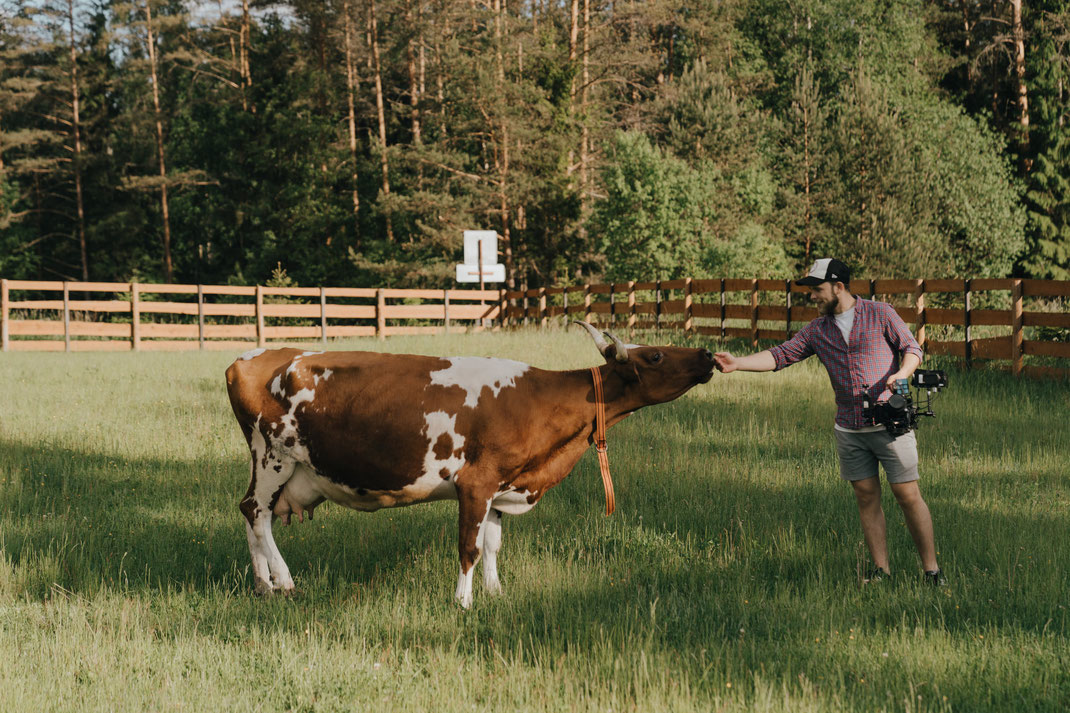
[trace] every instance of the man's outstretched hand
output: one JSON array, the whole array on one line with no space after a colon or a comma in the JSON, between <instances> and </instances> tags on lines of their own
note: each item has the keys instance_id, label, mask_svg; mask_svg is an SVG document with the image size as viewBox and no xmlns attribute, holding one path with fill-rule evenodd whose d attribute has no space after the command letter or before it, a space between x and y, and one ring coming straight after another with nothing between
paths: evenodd
<instances>
[{"instance_id":1,"label":"man's outstretched hand","mask_svg":"<svg viewBox=\"0 0 1070 713\"><path fill-rule=\"evenodd\" d=\"M718 352L714 354L715 365L718 370L723 373L730 373L734 371L738 368L738 363L736 358L731 353L725 352Z\"/></svg>"}]
</instances>

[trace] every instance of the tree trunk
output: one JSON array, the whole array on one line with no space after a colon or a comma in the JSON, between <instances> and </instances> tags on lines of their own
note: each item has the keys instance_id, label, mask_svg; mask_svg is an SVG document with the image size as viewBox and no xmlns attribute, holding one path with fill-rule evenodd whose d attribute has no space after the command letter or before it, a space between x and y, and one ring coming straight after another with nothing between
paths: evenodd
<instances>
[{"instance_id":1,"label":"tree trunk","mask_svg":"<svg viewBox=\"0 0 1070 713\"><path fill-rule=\"evenodd\" d=\"M389 172L389 163L387 153L387 144L385 106L382 84L380 56L377 29L376 7L375 0L370 0L369 7L369 38L371 45L375 88L381 158L382 183L381 183L383 194L388 197L390 193ZM392 221L388 213L386 217L386 225L387 239L393 241Z\"/></svg>"},{"instance_id":2,"label":"tree trunk","mask_svg":"<svg viewBox=\"0 0 1070 713\"><path fill-rule=\"evenodd\" d=\"M586 215L589 191L587 165L589 157L589 125L587 113L590 76L589 71L590 27L590 0L583 0L583 30L582 53L582 83L580 95L581 137L579 172L581 211L582 216Z\"/></svg>"},{"instance_id":3,"label":"tree trunk","mask_svg":"<svg viewBox=\"0 0 1070 713\"><path fill-rule=\"evenodd\" d=\"M568 59L570 67L575 64L578 54L579 32L579 0L570 0L570 9L569 50ZM570 80L570 91L569 114L574 119L576 115L576 81L573 76ZM567 175L571 176L574 172L575 150L570 148L566 167Z\"/></svg>"},{"instance_id":4,"label":"tree trunk","mask_svg":"<svg viewBox=\"0 0 1070 713\"><path fill-rule=\"evenodd\" d=\"M409 81L410 107L410 117L413 143L416 147L421 145L421 132L419 102L420 94L419 90L417 66L417 53L413 45L414 41L418 42L420 34L406 42L407 68ZM416 21L412 7L412 0L406 0L405 11L406 25L411 29Z\"/></svg>"},{"instance_id":5,"label":"tree trunk","mask_svg":"<svg viewBox=\"0 0 1070 713\"><path fill-rule=\"evenodd\" d=\"M343 4L345 56L347 79L347 110L350 156L352 163L352 171L351 175L353 214L356 218L359 214L360 203L358 192L358 177L357 170L358 160L355 113L356 74L352 49L352 33L350 0L344 0ZM356 242L359 246L359 233Z\"/></svg>"},{"instance_id":6,"label":"tree trunk","mask_svg":"<svg viewBox=\"0 0 1070 713\"><path fill-rule=\"evenodd\" d=\"M163 138L162 117L159 98L157 65L155 47L155 40L152 29L151 0L145 0L145 7L147 35L147 46L148 50L153 98L157 151L160 177L163 181L160 188L163 229L164 267L165 283L171 283L173 279L173 271L171 251L171 238L169 222L169 215L164 142Z\"/></svg>"},{"instance_id":7,"label":"tree trunk","mask_svg":"<svg viewBox=\"0 0 1070 713\"><path fill-rule=\"evenodd\" d=\"M1017 104L1019 111L1019 140L1020 168L1023 173L1027 173L1031 168L1032 160L1028 156L1030 140L1029 135L1030 124L1028 98L1025 76L1026 72L1026 65L1024 35L1024 28L1022 22L1022 0L1011 0L1012 16L1012 32L1015 50L1015 85Z\"/></svg>"},{"instance_id":8,"label":"tree trunk","mask_svg":"<svg viewBox=\"0 0 1070 713\"><path fill-rule=\"evenodd\" d=\"M499 119L499 130L500 152L498 164L499 174L499 205L502 241L504 246L504 259L507 276L507 286L512 290L515 283L510 227L510 212L507 192L509 175L509 137L504 105L505 79L503 49L503 16L506 10L502 0L494 0L495 22L495 40L497 71L497 88L496 95L501 107Z\"/></svg>"},{"instance_id":9,"label":"tree trunk","mask_svg":"<svg viewBox=\"0 0 1070 713\"><path fill-rule=\"evenodd\" d=\"M239 39L240 59L240 69L242 80L242 97L243 111L247 106L246 92L252 88L251 73L249 58L250 38L250 23L249 0L242 0L242 16ZM256 112L255 104L251 108L252 113Z\"/></svg>"},{"instance_id":10,"label":"tree trunk","mask_svg":"<svg viewBox=\"0 0 1070 713\"><path fill-rule=\"evenodd\" d=\"M82 272L82 280L88 283L89 277L86 233L81 164L80 121L80 110L76 47L73 8L73 0L67 0L68 7L69 37L69 46L71 66L72 123L71 127L74 151L73 160L73 169L76 193L76 210Z\"/></svg>"}]
</instances>

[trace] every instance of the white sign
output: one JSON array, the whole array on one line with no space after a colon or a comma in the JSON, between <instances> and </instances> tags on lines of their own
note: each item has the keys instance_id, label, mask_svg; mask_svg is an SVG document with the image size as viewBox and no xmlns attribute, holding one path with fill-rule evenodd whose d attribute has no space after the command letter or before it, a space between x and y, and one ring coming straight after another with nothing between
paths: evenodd
<instances>
[{"instance_id":1,"label":"white sign","mask_svg":"<svg viewBox=\"0 0 1070 713\"><path fill-rule=\"evenodd\" d=\"M456 278L459 283L476 283L480 282L480 267L477 265L466 265L458 264L456 267ZM495 264L482 266L482 276L483 282L504 282L505 278L505 269L503 264Z\"/></svg>"},{"instance_id":2,"label":"white sign","mask_svg":"<svg viewBox=\"0 0 1070 713\"><path fill-rule=\"evenodd\" d=\"M465 283L492 282L503 282L505 278L505 270L504 265L497 262L498 254L497 244L498 236L496 231L465 230L464 235L464 263L457 265L456 278L458 282Z\"/></svg>"},{"instance_id":3,"label":"white sign","mask_svg":"<svg viewBox=\"0 0 1070 713\"><path fill-rule=\"evenodd\" d=\"M464 235L464 265L477 265L480 261L479 257L482 253L482 264L489 265L497 263L497 243L498 235L496 231L487 231L465 230Z\"/></svg>"}]
</instances>

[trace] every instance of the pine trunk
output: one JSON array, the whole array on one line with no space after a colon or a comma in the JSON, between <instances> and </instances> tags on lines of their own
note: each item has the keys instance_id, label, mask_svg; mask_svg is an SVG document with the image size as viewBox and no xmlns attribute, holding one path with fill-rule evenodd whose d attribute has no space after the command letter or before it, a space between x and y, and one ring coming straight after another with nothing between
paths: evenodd
<instances>
[{"instance_id":1,"label":"pine trunk","mask_svg":"<svg viewBox=\"0 0 1070 713\"><path fill-rule=\"evenodd\" d=\"M77 58L73 9L73 0L68 0L69 44L71 67L71 74L72 120L71 127L73 143L73 170L76 193L76 209L82 273L82 280L88 282L89 278L82 177L81 166L82 152L80 138L81 127L80 122L80 103L77 66Z\"/></svg>"},{"instance_id":2,"label":"pine trunk","mask_svg":"<svg viewBox=\"0 0 1070 713\"><path fill-rule=\"evenodd\" d=\"M358 162L355 109L356 75L352 47L352 37L351 8L349 0L345 0L343 4L345 57L347 80L347 112L350 158L352 162L352 170L351 174L353 215L358 217L360 205L358 190L358 179L357 168Z\"/></svg>"},{"instance_id":3,"label":"pine trunk","mask_svg":"<svg viewBox=\"0 0 1070 713\"><path fill-rule=\"evenodd\" d=\"M242 80L242 98L243 110L247 110L247 99L246 94L252 87L250 64L249 59L250 37L250 17L248 0L242 0L242 16L239 39L240 59L240 69ZM255 114L255 104L250 109Z\"/></svg>"},{"instance_id":4,"label":"pine trunk","mask_svg":"<svg viewBox=\"0 0 1070 713\"><path fill-rule=\"evenodd\" d=\"M389 173L389 163L387 153L387 142L385 108L382 80L375 0L370 0L369 7L369 40L371 44L378 122L378 128L381 154L382 190L384 196L389 196L390 192ZM392 221L388 213L386 217L386 224L387 240L393 241Z\"/></svg>"},{"instance_id":5,"label":"pine trunk","mask_svg":"<svg viewBox=\"0 0 1070 713\"><path fill-rule=\"evenodd\" d=\"M152 28L151 0L146 0L145 5L148 50L153 98L156 142L160 176L163 181L160 188L163 229L163 242L165 282L170 284L173 280L173 271L171 251L171 236L170 232L168 198L166 179L165 151L163 138L162 117L159 98L157 64L155 48L155 40Z\"/></svg>"},{"instance_id":6,"label":"pine trunk","mask_svg":"<svg viewBox=\"0 0 1070 713\"><path fill-rule=\"evenodd\" d=\"M1028 155L1030 140L1029 136L1030 122L1027 87L1025 78L1026 74L1026 65L1024 35L1024 29L1022 21L1022 0L1011 0L1012 16L1012 32L1015 50L1015 79L1016 101L1019 111L1019 143L1020 165L1022 172L1026 173L1030 170L1032 162Z\"/></svg>"}]
</instances>

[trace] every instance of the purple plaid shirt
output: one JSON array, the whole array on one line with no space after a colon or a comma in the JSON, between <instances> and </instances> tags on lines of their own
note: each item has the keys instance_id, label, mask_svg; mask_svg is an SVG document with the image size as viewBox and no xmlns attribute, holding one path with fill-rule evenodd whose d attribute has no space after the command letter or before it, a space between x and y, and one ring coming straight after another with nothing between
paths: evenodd
<instances>
[{"instance_id":1,"label":"purple plaid shirt","mask_svg":"<svg viewBox=\"0 0 1070 713\"><path fill-rule=\"evenodd\" d=\"M922 358L923 352L907 326L890 304L857 298L854 321L850 335L850 345L845 344L842 333L831 316L820 316L809 323L788 341L770 349L778 370L816 354L827 370L835 393L837 412L835 422L843 428L857 429L874 424L862 416L863 387L867 387L873 401L890 396L885 383L898 369L901 353L913 353Z\"/></svg>"}]
</instances>

